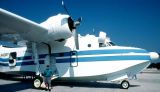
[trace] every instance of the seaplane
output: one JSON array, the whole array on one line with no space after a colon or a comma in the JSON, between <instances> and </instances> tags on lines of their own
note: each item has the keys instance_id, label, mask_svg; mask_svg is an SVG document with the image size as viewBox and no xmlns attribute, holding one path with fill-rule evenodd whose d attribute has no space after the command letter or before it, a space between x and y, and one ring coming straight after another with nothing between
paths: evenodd
<instances>
[{"instance_id":1,"label":"seaplane","mask_svg":"<svg viewBox=\"0 0 160 92\"><path fill-rule=\"evenodd\" d=\"M0 43L0 72L8 74L18 74L28 76L34 76L33 85L36 88L40 88L43 81L42 76L43 78L43 73L46 68L46 65L50 65L50 67L53 71L56 70L56 75L53 75L53 79L59 79L64 81L68 80L73 81L106 81L110 82L119 81L122 88L127 89L130 87L129 78L141 72L155 60L159 58L159 54L156 52L150 52L144 49L135 47L119 46L113 43L107 35L106 33L101 31L97 37L94 35L89 35L81 36L76 30L80 24L82 19L81 16L78 20L73 20L71 16L67 14L58 14L54 16L50 17L45 21L39 24L18 15L10 12L1 8L0 9L0 32L1 40L9 39L13 41L14 40L13 44L8 44ZM18 35L22 40L16 39L11 35ZM6 35L10 36L8 39Z\"/></svg>"}]
</instances>

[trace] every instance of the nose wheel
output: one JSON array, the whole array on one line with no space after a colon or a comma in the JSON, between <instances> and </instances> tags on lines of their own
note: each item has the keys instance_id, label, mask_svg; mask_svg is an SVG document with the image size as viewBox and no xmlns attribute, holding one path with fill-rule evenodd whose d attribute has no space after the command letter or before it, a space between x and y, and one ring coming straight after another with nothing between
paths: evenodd
<instances>
[{"instance_id":1,"label":"nose wheel","mask_svg":"<svg viewBox=\"0 0 160 92\"><path fill-rule=\"evenodd\" d=\"M130 86L129 82L127 80L123 80L121 83L121 88L124 89L128 89Z\"/></svg>"}]
</instances>

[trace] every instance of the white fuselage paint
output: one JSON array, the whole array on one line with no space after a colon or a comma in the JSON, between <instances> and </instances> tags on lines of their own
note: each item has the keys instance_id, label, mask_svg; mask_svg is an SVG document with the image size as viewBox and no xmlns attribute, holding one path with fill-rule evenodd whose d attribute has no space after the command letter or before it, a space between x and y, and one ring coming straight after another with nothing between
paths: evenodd
<instances>
[{"instance_id":1,"label":"white fuselage paint","mask_svg":"<svg viewBox=\"0 0 160 92\"><path fill-rule=\"evenodd\" d=\"M147 67L150 63L150 57L149 52L143 49L131 47L117 46L113 46L99 47L98 39L99 38L92 35L89 35L85 36L79 36L79 45L80 49L76 51L75 47L74 38L72 37L63 42L58 42L52 43L52 53L56 60L56 66L59 74L59 78L72 80L96 80L106 80L111 81L124 76L130 77L138 73ZM33 60L32 50L26 47L18 48L10 48L0 47L1 51L0 52L1 56L0 57L0 72L15 72L17 73L21 71L22 72L35 72L36 69L34 63L33 64L34 58ZM43 44L39 44L38 47L39 61L40 61L44 62L39 65L39 70L42 74L44 70L45 70L47 62L45 60L46 55L48 54L48 50L46 46ZM9 56L10 51L11 52L17 52L17 57L19 57L19 59L17 59L17 65L13 67L9 67L8 64L9 62L7 61ZM72 51L77 52L73 55L72 56ZM8 55L4 56L3 55L4 53L8 53ZM88 47L88 44L91 44L91 47Z\"/></svg>"}]
</instances>

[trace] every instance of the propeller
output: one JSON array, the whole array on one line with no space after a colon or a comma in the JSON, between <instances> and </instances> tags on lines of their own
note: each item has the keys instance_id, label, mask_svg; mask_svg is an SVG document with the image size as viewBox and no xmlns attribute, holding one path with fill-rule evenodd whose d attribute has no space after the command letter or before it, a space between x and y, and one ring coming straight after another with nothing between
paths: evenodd
<instances>
[{"instance_id":1,"label":"propeller","mask_svg":"<svg viewBox=\"0 0 160 92\"><path fill-rule=\"evenodd\" d=\"M74 21L71 16L70 18L69 16L68 20L68 24L71 31L72 32L73 32L74 39L75 41L76 49L79 49L78 34L78 31L77 33L76 29L80 24L82 20L82 17L80 17L76 20ZM67 14L70 15L70 12L69 14L68 10L65 5L64 1L62 0L62 5Z\"/></svg>"},{"instance_id":2,"label":"propeller","mask_svg":"<svg viewBox=\"0 0 160 92\"><path fill-rule=\"evenodd\" d=\"M63 0L62 1L62 5L68 15L70 15L65 5Z\"/></svg>"}]
</instances>

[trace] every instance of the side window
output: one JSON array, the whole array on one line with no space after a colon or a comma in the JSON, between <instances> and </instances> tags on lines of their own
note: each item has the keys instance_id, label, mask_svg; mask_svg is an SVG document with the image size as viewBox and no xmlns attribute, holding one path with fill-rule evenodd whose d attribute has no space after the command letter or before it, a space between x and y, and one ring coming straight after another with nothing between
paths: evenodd
<instances>
[{"instance_id":1,"label":"side window","mask_svg":"<svg viewBox=\"0 0 160 92\"><path fill-rule=\"evenodd\" d=\"M106 47L106 44L102 43L99 43L99 47Z\"/></svg>"},{"instance_id":2,"label":"side window","mask_svg":"<svg viewBox=\"0 0 160 92\"><path fill-rule=\"evenodd\" d=\"M88 44L88 47L91 47L91 44Z\"/></svg>"},{"instance_id":3,"label":"side window","mask_svg":"<svg viewBox=\"0 0 160 92\"><path fill-rule=\"evenodd\" d=\"M16 62L17 54L16 52L11 52L9 56L9 66L16 66Z\"/></svg>"}]
</instances>

